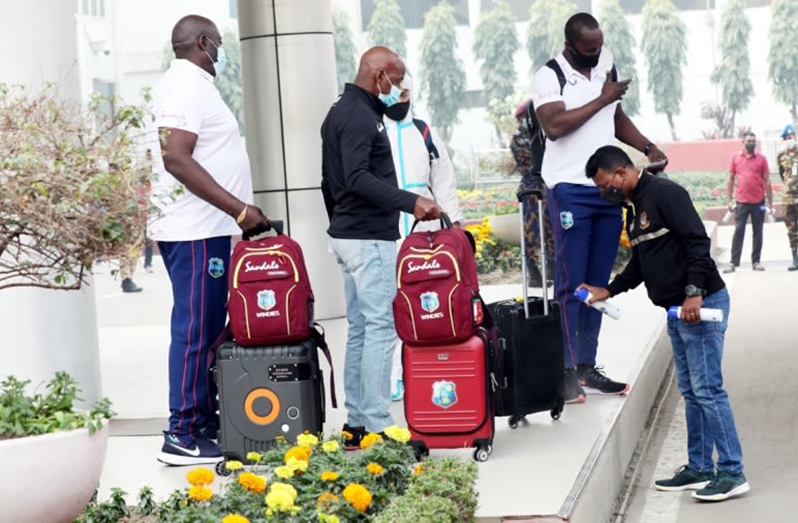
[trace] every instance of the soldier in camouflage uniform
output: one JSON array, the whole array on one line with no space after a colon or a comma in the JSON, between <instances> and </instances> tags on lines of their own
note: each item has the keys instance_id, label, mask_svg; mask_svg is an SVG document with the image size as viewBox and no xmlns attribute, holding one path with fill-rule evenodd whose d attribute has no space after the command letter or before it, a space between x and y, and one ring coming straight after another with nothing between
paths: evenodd
<instances>
[{"instance_id":1,"label":"soldier in camouflage uniform","mask_svg":"<svg viewBox=\"0 0 798 523\"><path fill-rule=\"evenodd\" d=\"M787 270L792 271L798 270L798 149L793 124L788 124L781 135L786 147L777 157L779 173L784 183L784 192L782 200L783 210L793 259L793 263Z\"/></svg>"},{"instance_id":2,"label":"soldier in camouflage uniform","mask_svg":"<svg viewBox=\"0 0 798 523\"><path fill-rule=\"evenodd\" d=\"M541 191L544 199L544 227L546 243L546 255L547 273L551 281L554 270L553 259L554 247L548 208L545 200L546 188L540 173L542 161L543 143L531 139L529 131L529 124L528 107L531 100L527 100L518 106L515 113L516 118L519 122L519 127L512 137L510 147L516 163L516 172L522 177L518 190L533 189ZM537 196L525 196L524 205L524 212L526 256L530 285L535 286L542 286L542 277L539 268L539 253L540 247Z\"/></svg>"}]
</instances>

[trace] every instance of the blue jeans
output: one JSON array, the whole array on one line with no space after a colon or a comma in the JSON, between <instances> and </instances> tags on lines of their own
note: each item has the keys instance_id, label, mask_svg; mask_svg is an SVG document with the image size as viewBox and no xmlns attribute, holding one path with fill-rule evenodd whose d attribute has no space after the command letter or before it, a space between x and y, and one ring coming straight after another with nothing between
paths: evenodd
<instances>
[{"instance_id":1,"label":"blue jeans","mask_svg":"<svg viewBox=\"0 0 798 523\"><path fill-rule=\"evenodd\" d=\"M347 423L354 427L364 426L368 432L380 432L394 423L388 410L390 403L390 379L393 353L398 341L393 318L392 303L396 293L396 263L397 249L395 241L339 239L331 238L330 244L343 273L345 295L349 328L348 332L344 374L346 401L348 416Z\"/></svg>"},{"instance_id":2,"label":"blue jeans","mask_svg":"<svg viewBox=\"0 0 798 523\"><path fill-rule=\"evenodd\" d=\"M689 466L698 471L713 471L715 467L713 461L713 447L718 451L717 469L737 475L743 471L741 447L727 393L723 388L721 363L730 307L729 292L725 288L705 298L702 307L723 310L724 320L720 323L704 322L693 324L674 319L668 319L668 333L671 338L679 390L685 401Z\"/></svg>"},{"instance_id":3,"label":"blue jeans","mask_svg":"<svg viewBox=\"0 0 798 523\"><path fill-rule=\"evenodd\" d=\"M555 259L555 298L562 309L565 368L575 368L579 364L595 366L598 340L603 315L594 308L588 307L572 294L582 282L604 288L609 280L617 252L623 222L621 207L610 203L601 198L597 187L560 183L546 193L554 239Z\"/></svg>"}]
</instances>

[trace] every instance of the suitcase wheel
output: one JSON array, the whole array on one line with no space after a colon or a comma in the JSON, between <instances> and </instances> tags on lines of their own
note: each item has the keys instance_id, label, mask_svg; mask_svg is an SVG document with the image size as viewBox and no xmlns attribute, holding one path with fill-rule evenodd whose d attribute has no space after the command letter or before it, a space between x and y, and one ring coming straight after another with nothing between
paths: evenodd
<instances>
[{"instance_id":1,"label":"suitcase wheel","mask_svg":"<svg viewBox=\"0 0 798 523\"><path fill-rule=\"evenodd\" d=\"M520 422L526 420L526 416L511 416L508 421L508 424L511 429L515 429L518 428Z\"/></svg>"},{"instance_id":2,"label":"suitcase wheel","mask_svg":"<svg viewBox=\"0 0 798 523\"><path fill-rule=\"evenodd\" d=\"M556 421L560 419L561 414L562 410L558 408L553 408L550 412L551 418Z\"/></svg>"},{"instance_id":3,"label":"suitcase wheel","mask_svg":"<svg viewBox=\"0 0 798 523\"><path fill-rule=\"evenodd\" d=\"M215 467L216 473L220 476L224 477L228 476L232 474L232 471L226 468L226 460L222 460L222 461L217 462Z\"/></svg>"},{"instance_id":4,"label":"suitcase wheel","mask_svg":"<svg viewBox=\"0 0 798 523\"><path fill-rule=\"evenodd\" d=\"M416 461L422 461L423 457L429 456L429 450L423 442L416 441L412 441L411 443Z\"/></svg>"},{"instance_id":5,"label":"suitcase wheel","mask_svg":"<svg viewBox=\"0 0 798 523\"><path fill-rule=\"evenodd\" d=\"M484 462L488 460L488 458L492 452L492 446L488 445L489 446L481 446L477 448L474 452L473 456L474 460L480 462Z\"/></svg>"}]
</instances>

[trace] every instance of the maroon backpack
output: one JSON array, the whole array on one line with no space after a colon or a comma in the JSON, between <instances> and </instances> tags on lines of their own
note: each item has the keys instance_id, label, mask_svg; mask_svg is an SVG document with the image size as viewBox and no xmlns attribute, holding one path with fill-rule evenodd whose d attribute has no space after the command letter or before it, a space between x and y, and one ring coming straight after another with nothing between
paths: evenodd
<instances>
[{"instance_id":1,"label":"maroon backpack","mask_svg":"<svg viewBox=\"0 0 798 523\"><path fill-rule=\"evenodd\" d=\"M314 314L314 299L301 247L272 224L278 235L257 240L245 240L236 244L230 260L230 295L228 307L232 336L239 345L246 346L274 345L307 339L311 336Z\"/></svg>"},{"instance_id":2,"label":"maroon backpack","mask_svg":"<svg viewBox=\"0 0 798 523\"><path fill-rule=\"evenodd\" d=\"M413 345L427 345L460 342L473 335L483 320L483 311L479 294L476 264L472 247L464 230L452 228L448 217L444 215L442 222L447 226L438 231L424 232L411 232L401 245L397 260L397 293L393 303L394 320L398 335L403 342Z\"/></svg>"}]
</instances>

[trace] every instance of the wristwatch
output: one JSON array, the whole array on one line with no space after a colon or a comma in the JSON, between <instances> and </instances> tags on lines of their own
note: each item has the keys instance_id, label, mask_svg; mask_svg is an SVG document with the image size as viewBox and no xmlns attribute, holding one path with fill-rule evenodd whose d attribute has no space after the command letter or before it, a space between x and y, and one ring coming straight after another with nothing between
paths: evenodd
<instances>
[{"instance_id":1,"label":"wristwatch","mask_svg":"<svg viewBox=\"0 0 798 523\"><path fill-rule=\"evenodd\" d=\"M643 153L645 154L644 155L648 156L650 152L656 145L652 143L648 143L644 148Z\"/></svg>"},{"instance_id":2,"label":"wristwatch","mask_svg":"<svg viewBox=\"0 0 798 523\"><path fill-rule=\"evenodd\" d=\"M702 297L706 295L706 290L700 288L692 284L690 284L685 287L685 295L688 297L693 297L700 296Z\"/></svg>"}]
</instances>

